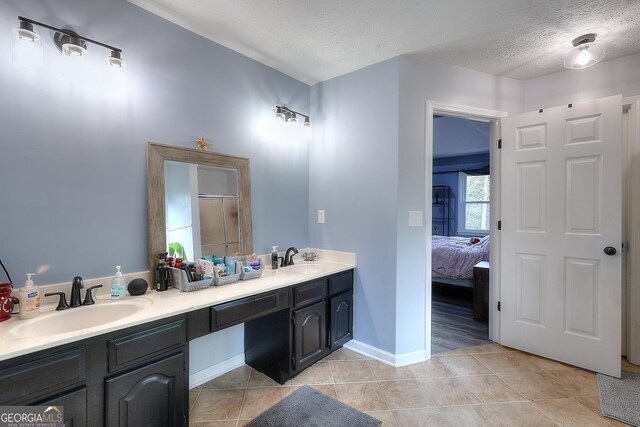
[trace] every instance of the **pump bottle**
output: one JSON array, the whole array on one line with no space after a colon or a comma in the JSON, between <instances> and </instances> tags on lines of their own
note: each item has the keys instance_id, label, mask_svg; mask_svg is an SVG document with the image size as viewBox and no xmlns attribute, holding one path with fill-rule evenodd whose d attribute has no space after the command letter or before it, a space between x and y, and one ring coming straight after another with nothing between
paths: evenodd
<instances>
[{"instance_id":1,"label":"pump bottle","mask_svg":"<svg viewBox=\"0 0 640 427\"><path fill-rule=\"evenodd\" d=\"M36 273L27 273L27 279L24 284L24 287L19 290L19 296L20 306L19 319L27 319L35 317L39 315L40 303L40 292L38 288L34 286L34 281L30 278Z\"/></svg>"},{"instance_id":2,"label":"pump bottle","mask_svg":"<svg viewBox=\"0 0 640 427\"><path fill-rule=\"evenodd\" d=\"M278 246L273 246L272 249L271 257L271 261L272 269L278 269L278 255L277 250Z\"/></svg>"},{"instance_id":3,"label":"pump bottle","mask_svg":"<svg viewBox=\"0 0 640 427\"><path fill-rule=\"evenodd\" d=\"M116 266L117 271L111 282L111 300L119 300L124 298L125 294L126 287L125 286L125 282L121 272L121 266Z\"/></svg>"}]
</instances>

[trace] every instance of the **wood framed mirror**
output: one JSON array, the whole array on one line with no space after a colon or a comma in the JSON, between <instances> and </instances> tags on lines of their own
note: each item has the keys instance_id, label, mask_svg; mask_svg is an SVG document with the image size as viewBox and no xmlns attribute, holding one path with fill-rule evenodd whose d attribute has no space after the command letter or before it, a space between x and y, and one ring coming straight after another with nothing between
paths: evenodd
<instances>
[{"instance_id":1,"label":"wood framed mirror","mask_svg":"<svg viewBox=\"0 0 640 427\"><path fill-rule=\"evenodd\" d=\"M203 255L219 255L251 254L253 250L249 159L235 156L149 142L147 148L147 176L149 251L149 261L150 271L155 270L158 254L169 251L169 243L174 248L182 248L191 262Z\"/></svg>"}]
</instances>

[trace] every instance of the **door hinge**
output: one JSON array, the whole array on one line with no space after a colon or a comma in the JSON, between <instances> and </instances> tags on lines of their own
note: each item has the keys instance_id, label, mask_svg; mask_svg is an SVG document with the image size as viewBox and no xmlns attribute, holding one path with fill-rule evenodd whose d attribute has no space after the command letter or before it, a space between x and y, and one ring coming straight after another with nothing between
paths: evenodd
<instances>
[{"instance_id":1,"label":"door hinge","mask_svg":"<svg viewBox=\"0 0 640 427\"><path fill-rule=\"evenodd\" d=\"M501 149L502 147L502 139L498 139L498 149Z\"/></svg>"},{"instance_id":2,"label":"door hinge","mask_svg":"<svg viewBox=\"0 0 640 427\"><path fill-rule=\"evenodd\" d=\"M502 225L500 220L499 222L498 220L497 225L498 230L501 230Z\"/></svg>"},{"instance_id":3,"label":"door hinge","mask_svg":"<svg viewBox=\"0 0 640 427\"><path fill-rule=\"evenodd\" d=\"M186 361L187 360L183 360L183 371L186 371L187 370Z\"/></svg>"},{"instance_id":4,"label":"door hinge","mask_svg":"<svg viewBox=\"0 0 640 427\"><path fill-rule=\"evenodd\" d=\"M497 310L500 311L501 311L501 303L499 300L497 303Z\"/></svg>"}]
</instances>

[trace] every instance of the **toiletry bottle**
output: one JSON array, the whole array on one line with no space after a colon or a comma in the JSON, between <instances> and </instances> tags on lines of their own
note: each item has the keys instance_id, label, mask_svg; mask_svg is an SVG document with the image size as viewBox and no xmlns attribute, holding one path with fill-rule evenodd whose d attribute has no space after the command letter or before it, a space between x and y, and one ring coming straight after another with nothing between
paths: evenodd
<instances>
[{"instance_id":1,"label":"toiletry bottle","mask_svg":"<svg viewBox=\"0 0 640 427\"><path fill-rule=\"evenodd\" d=\"M158 255L158 266L156 267L155 278L155 287L156 291L165 291L168 289L169 277L169 272L168 268L165 263L165 258L168 254L166 252Z\"/></svg>"},{"instance_id":2,"label":"toiletry bottle","mask_svg":"<svg viewBox=\"0 0 640 427\"><path fill-rule=\"evenodd\" d=\"M27 319L35 317L39 315L40 305L40 290L34 286L34 283L31 278L36 273L27 273L27 279L24 284L24 287L19 290L19 296L20 306L19 319Z\"/></svg>"},{"instance_id":3,"label":"toiletry bottle","mask_svg":"<svg viewBox=\"0 0 640 427\"><path fill-rule=\"evenodd\" d=\"M278 269L278 255L277 250L278 246L273 246L272 248L271 259L272 269Z\"/></svg>"},{"instance_id":4,"label":"toiletry bottle","mask_svg":"<svg viewBox=\"0 0 640 427\"><path fill-rule=\"evenodd\" d=\"M125 294L125 282L121 272L121 266L116 266L117 271L111 282L111 300L119 300L124 298Z\"/></svg>"}]
</instances>

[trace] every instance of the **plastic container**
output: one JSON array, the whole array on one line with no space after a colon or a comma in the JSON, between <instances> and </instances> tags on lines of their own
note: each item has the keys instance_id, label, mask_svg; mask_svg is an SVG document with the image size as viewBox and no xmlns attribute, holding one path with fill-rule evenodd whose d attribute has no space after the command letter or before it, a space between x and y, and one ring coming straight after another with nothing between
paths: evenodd
<instances>
[{"instance_id":1,"label":"plastic container","mask_svg":"<svg viewBox=\"0 0 640 427\"><path fill-rule=\"evenodd\" d=\"M126 290L125 281L121 272L121 266L116 266L117 271L111 282L111 300L122 300L125 296Z\"/></svg>"},{"instance_id":2,"label":"plastic container","mask_svg":"<svg viewBox=\"0 0 640 427\"><path fill-rule=\"evenodd\" d=\"M213 285L214 279L208 279L199 281L189 282L185 271L171 267L167 267L169 274L169 279L172 286L182 292L190 292L194 291L208 288Z\"/></svg>"},{"instance_id":3,"label":"plastic container","mask_svg":"<svg viewBox=\"0 0 640 427\"><path fill-rule=\"evenodd\" d=\"M36 273L27 273L27 279L25 282L24 287L19 290L19 298L20 304L19 319L27 319L35 317L40 314L40 292L38 288L34 286L34 281L30 278Z\"/></svg>"}]
</instances>

